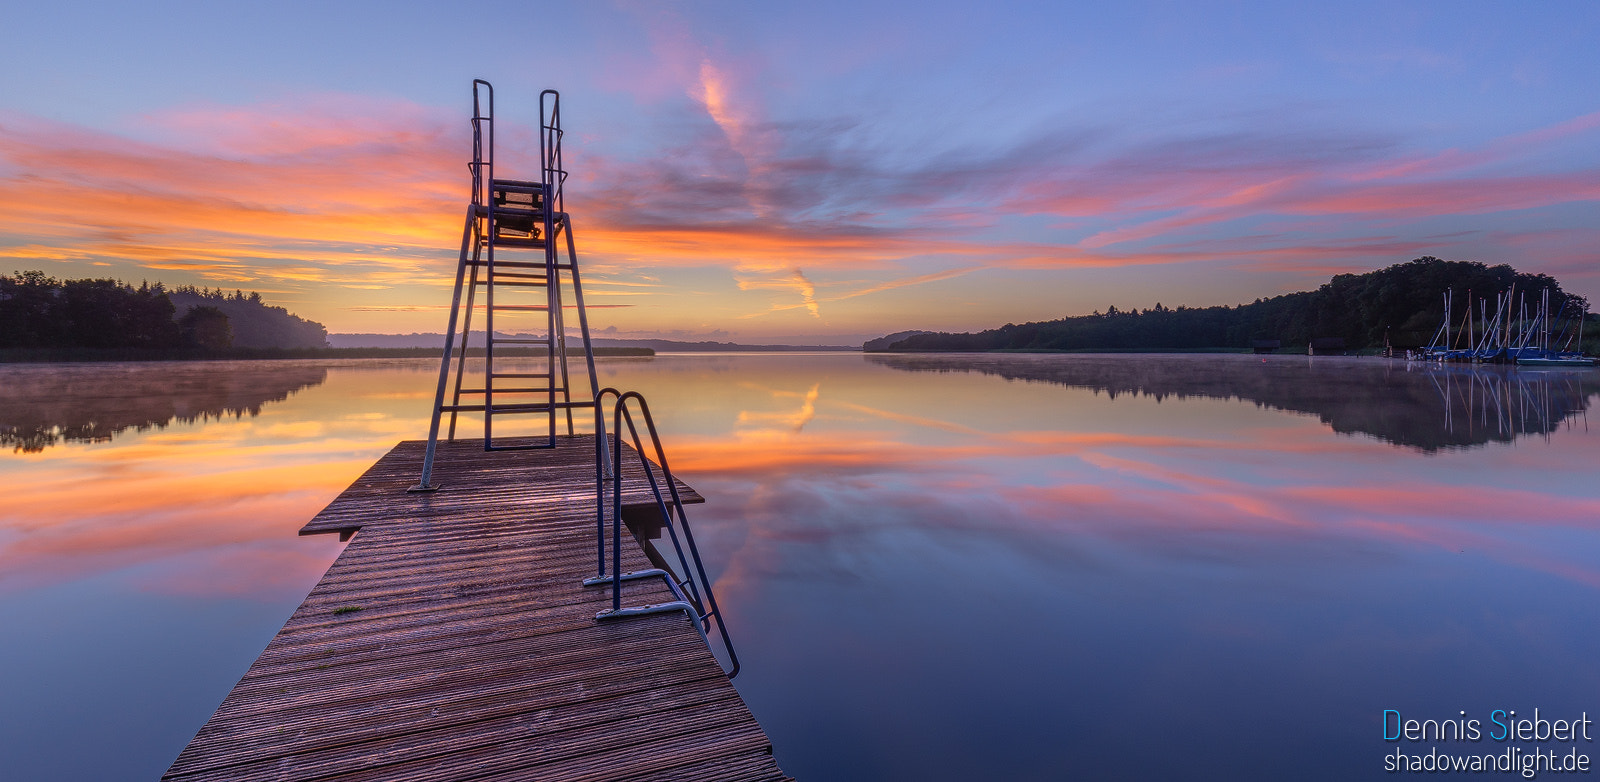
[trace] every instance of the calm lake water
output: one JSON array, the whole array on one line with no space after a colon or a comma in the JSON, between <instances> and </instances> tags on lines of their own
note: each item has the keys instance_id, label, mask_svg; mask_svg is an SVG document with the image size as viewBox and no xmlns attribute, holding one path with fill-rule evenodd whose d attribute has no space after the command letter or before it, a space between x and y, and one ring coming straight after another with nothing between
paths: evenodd
<instances>
[{"instance_id":1,"label":"calm lake water","mask_svg":"<svg viewBox=\"0 0 1600 782\"><path fill-rule=\"evenodd\" d=\"M1585 418L1600 372L1415 367L1379 359L1229 356L878 356L834 355L678 355L600 361L605 383L643 391L656 411L675 470L709 500L689 510L745 668L735 684L774 742L781 767L802 780L949 779L1359 779L1384 777L1385 754L1428 751L1435 743L1384 742L1386 708L1415 719L1489 719L1492 711L1600 719L1600 484L1594 477L1600 434ZM0 366L0 779L155 779L191 738L341 549L335 537L297 538L295 531L398 440L425 436L434 361L341 361ZM1494 753L1506 743L1440 743L1440 751ZM1578 740L1578 749L1600 764L1600 747Z\"/></svg>"}]
</instances>

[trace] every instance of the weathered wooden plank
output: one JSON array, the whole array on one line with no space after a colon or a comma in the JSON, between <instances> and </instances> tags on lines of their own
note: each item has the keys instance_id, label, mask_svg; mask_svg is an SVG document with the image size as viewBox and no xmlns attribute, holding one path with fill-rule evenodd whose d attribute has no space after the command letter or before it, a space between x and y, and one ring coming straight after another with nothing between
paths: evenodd
<instances>
[{"instance_id":1,"label":"weathered wooden plank","mask_svg":"<svg viewBox=\"0 0 1600 782\"><path fill-rule=\"evenodd\" d=\"M388 518L429 515L441 504L460 509L472 504L530 502L540 499L567 504L595 499L592 477L584 484L567 479L575 472L591 477L594 467L594 436L582 435L562 439L560 448L543 450L483 452L481 439L439 443L434 482L442 488L433 493L402 493L420 477L425 441L403 441L347 488L338 498L303 527L301 535L357 529L374 513ZM625 505L654 504L654 498L649 490L637 454L625 445L623 464L623 492ZM682 501L691 504L705 501L693 488L676 480Z\"/></svg>"},{"instance_id":2,"label":"weathered wooden plank","mask_svg":"<svg viewBox=\"0 0 1600 782\"><path fill-rule=\"evenodd\" d=\"M408 678L386 677L367 692L344 691L324 701L311 692L299 691L246 704L249 709L228 712L228 731L203 732L195 739L196 754L173 765L173 772L184 773L257 760L279 758L318 748L402 735L426 728L451 727L469 733L471 724L493 717L534 712L551 715L574 711L603 719L613 707L608 698L671 694L682 682L693 681L697 691L736 698L731 686L715 681L718 670L691 663L689 646L677 646L653 655L638 641L626 648L629 653L670 668L672 675L640 670L638 666L600 668L569 658L538 661L550 670L529 674L526 665L520 672L508 666L498 679L484 674L505 658L483 660L476 669L441 678L414 671ZM382 708L371 708L371 701L382 699Z\"/></svg>"},{"instance_id":3,"label":"weathered wooden plank","mask_svg":"<svg viewBox=\"0 0 1600 782\"><path fill-rule=\"evenodd\" d=\"M169 770L165 778L187 780L404 780L525 779L782 780L767 739L685 615L670 613L600 624L594 614L610 605L610 590L580 585L595 569L594 439L580 436L547 450L483 452L479 440L441 444L435 477L445 488L433 493L405 493L420 471L422 442L404 442L382 457L300 532L360 531ZM630 604L671 600L671 593L660 578L625 583L624 599ZM653 504L634 453L625 469L625 504ZM648 560L631 536L624 536L624 569L648 567ZM703 499L679 482L685 503Z\"/></svg>"},{"instance_id":4,"label":"weathered wooden plank","mask_svg":"<svg viewBox=\"0 0 1600 782\"><path fill-rule=\"evenodd\" d=\"M673 664L691 664L680 656L699 653L689 636L664 642L658 632L609 633L604 639L576 637L566 633L554 641L550 635L510 639L492 644L453 647L423 655L376 659L359 663L331 663L325 668L311 668L274 678L243 681L218 711L236 721L254 714L280 715L292 709L305 707L317 711L347 700L353 704L381 695L398 705L413 696L426 699L443 690L463 694L483 680L493 687L522 686L568 675L583 676L615 667L636 668L643 660L672 655ZM605 643L608 657L596 660L595 645Z\"/></svg>"},{"instance_id":5,"label":"weathered wooden plank","mask_svg":"<svg viewBox=\"0 0 1600 782\"><path fill-rule=\"evenodd\" d=\"M608 688L587 696L575 707L556 707L532 711L499 705L460 711L471 719L425 719L418 717L401 723L367 724L340 731L337 739L309 735L288 747L288 752L267 757L244 757L236 764L181 777L186 780L247 778L267 771L302 778L313 778L426 759L466 749L479 749L535 733L548 736L600 724L650 716L661 712L692 708L711 708L738 698L734 693L703 687L704 679L680 681L665 687L645 687L637 680L626 680L634 689L612 693Z\"/></svg>"},{"instance_id":6,"label":"weathered wooden plank","mask_svg":"<svg viewBox=\"0 0 1600 782\"><path fill-rule=\"evenodd\" d=\"M627 782L704 782L710 780L741 782L771 779L776 770L775 762L769 750L760 749L743 755L731 754L720 754L710 759L675 768L658 771L650 771L634 776L626 777Z\"/></svg>"},{"instance_id":7,"label":"weathered wooden plank","mask_svg":"<svg viewBox=\"0 0 1600 782\"><path fill-rule=\"evenodd\" d=\"M461 779L546 779L576 782L611 779L669 769L718 754L747 752L767 746L765 737L744 709L716 708L694 710L692 720L678 714L611 723L547 736L536 734L503 741L492 747L470 747L414 762L376 768L339 777L343 780L414 780L418 782L443 782Z\"/></svg>"}]
</instances>

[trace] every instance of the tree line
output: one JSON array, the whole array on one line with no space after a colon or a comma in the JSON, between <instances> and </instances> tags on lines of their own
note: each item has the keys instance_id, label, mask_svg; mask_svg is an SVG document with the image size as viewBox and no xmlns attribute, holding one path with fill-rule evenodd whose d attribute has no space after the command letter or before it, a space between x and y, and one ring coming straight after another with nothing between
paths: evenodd
<instances>
[{"instance_id":1,"label":"tree line","mask_svg":"<svg viewBox=\"0 0 1600 782\"><path fill-rule=\"evenodd\" d=\"M294 316L283 308L267 305L257 293L212 291L189 286L167 289L160 283L143 282L138 287L113 279L58 280L35 270L0 276L0 348L45 349L119 349L220 351L235 347L297 348L326 346L326 329L320 324Z\"/></svg>"},{"instance_id":2,"label":"tree line","mask_svg":"<svg viewBox=\"0 0 1600 782\"><path fill-rule=\"evenodd\" d=\"M1454 291L1454 318L1458 322L1465 315L1468 300L1488 299L1489 316L1495 313L1495 297L1514 285L1534 302L1544 289L1550 290L1552 314L1566 304L1568 314L1588 309L1583 297L1563 291L1559 283L1548 275L1522 273L1505 264L1490 266L1479 262L1443 260L1429 256L1363 274L1339 274L1316 290L1291 293L1236 306L1188 307L1118 310L1114 305L1102 313L1005 326L975 333L929 333L910 336L887 346L887 351L1108 350L1250 349L1255 342L1278 340L1283 346L1306 345L1317 339L1338 338L1351 350L1381 348L1387 343L1399 348L1426 346L1444 317L1443 293Z\"/></svg>"}]
</instances>

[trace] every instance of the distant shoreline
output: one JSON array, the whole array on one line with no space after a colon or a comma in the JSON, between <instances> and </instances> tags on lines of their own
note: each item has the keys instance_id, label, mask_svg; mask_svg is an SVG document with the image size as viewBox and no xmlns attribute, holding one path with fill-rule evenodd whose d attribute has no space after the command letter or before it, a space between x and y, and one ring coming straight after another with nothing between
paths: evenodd
<instances>
[{"instance_id":1,"label":"distant shoreline","mask_svg":"<svg viewBox=\"0 0 1600 782\"><path fill-rule=\"evenodd\" d=\"M78 348L14 348L0 350L0 363L120 362L125 361L219 361L238 360L439 358L442 352L439 348L234 348L218 351L203 351L191 349ZM593 353L598 357L649 357L657 354L652 348L620 347L596 347ZM497 356L534 357L545 355L545 350L534 348L497 350ZM468 357L483 356L482 348L468 348ZM569 348L568 355L582 356L582 351Z\"/></svg>"},{"instance_id":2,"label":"distant shoreline","mask_svg":"<svg viewBox=\"0 0 1600 782\"><path fill-rule=\"evenodd\" d=\"M1126 354L1130 355L1153 354L1280 355L1311 355L1305 345L1285 346L1264 351L1259 351L1249 348L1224 347L1188 348L1084 348L1062 349L1036 348L999 348L983 350L939 349L881 349L864 351L864 353L875 355L936 355L962 353L969 354ZM1363 348L1358 350L1336 351L1325 355L1366 356L1382 357L1382 348Z\"/></svg>"},{"instance_id":3,"label":"distant shoreline","mask_svg":"<svg viewBox=\"0 0 1600 782\"><path fill-rule=\"evenodd\" d=\"M1122 349L1092 348L1057 349L1045 348L998 348L979 350L941 349L890 349L886 348L862 351L871 354L895 355L900 354L935 354L958 353L991 354L1038 353L1057 354L1182 354L1186 353L1207 354L1248 354L1254 352L1248 348L1219 347L1215 348L1126 348ZM1303 346L1297 350L1289 349L1275 349L1273 353L1294 354L1304 354L1305 350Z\"/></svg>"},{"instance_id":4,"label":"distant shoreline","mask_svg":"<svg viewBox=\"0 0 1600 782\"><path fill-rule=\"evenodd\" d=\"M77 348L27 348L0 349L0 364L99 362L210 361L322 359L376 359L439 358L442 350L435 348L237 348L208 352L191 349ZM880 350L857 351L866 355L1014 354L1252 354L1253 350L1234 348L1061 349L1002 349L984 350ZM679 351L659 351L646 347L594 347L595 357L648 357L679 354ZM753 346L749 350L685 351L681 354L718 355L804 353L846 353L840 350L772 350ZM544 356L544 351L538 347L497 350L497 356L523 358ZM1306 355L1305 346L1288 346L1256 355ZM1342 353L1353 356L1380 356L1380 350L1365 349ZM468 357L482 358L483 348L468 348ZM582 357L581 349L568 348L568 357Z\"/></svg>"}]
</instances>

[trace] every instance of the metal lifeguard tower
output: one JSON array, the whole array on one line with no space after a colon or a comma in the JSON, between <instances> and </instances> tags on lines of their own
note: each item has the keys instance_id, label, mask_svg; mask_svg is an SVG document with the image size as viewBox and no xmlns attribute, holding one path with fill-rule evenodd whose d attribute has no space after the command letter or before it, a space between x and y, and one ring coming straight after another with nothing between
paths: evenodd
<instances>
[{"instance_id":1,"label":"metal lifeguard tower","mask_svg":"<svg viewBox=\"0 0 1600 782\"><path fill-rule=\"evenodd\" d=\"M450 415L446 439L454 440L459 412L482 412L484 450L513 450L555 447L558 419L565 417L566 434L574 434L572 408L593 409L599 389L580 282L571 218L564 210L563 185L568 173L563 167L559 92L547 89L540 94L539 176L537 180L500 179L495 174L494 90L488 81L473 80L473 157L469 165L472 183L435 399L420 481L410 491L433 491L431 479L442 416ZM566 305L576 309L587 381L584 397L574 400L563 311ZM495 437L496 420L505 416L543 417L542 431L529 432L527 426L512 436ZM544 358L540 371L505 371L512 351L519 357ZM482 371L468 365L468 346L483 345ZM474 338L474 315L481 310L481 339ZM572 304L564 305L563 280L570 281Z\"/></svg>"}]
</instances>

